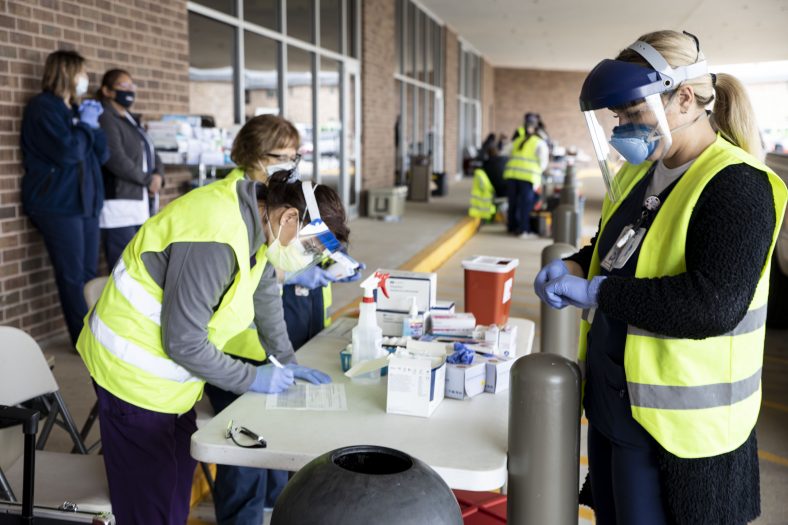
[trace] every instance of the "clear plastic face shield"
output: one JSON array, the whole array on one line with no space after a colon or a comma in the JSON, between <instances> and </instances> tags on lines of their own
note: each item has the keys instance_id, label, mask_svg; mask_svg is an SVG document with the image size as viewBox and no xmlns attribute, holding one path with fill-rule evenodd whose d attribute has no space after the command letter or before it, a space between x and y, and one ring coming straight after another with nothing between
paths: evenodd
<instances>
[{"instance_id":1,"label":"clear plastic face shield","mask_svg":"<svg viewBox=\"0 0 788 525\"><path fill-rule=\"evenodd\" d=\"M580 105L588 127L599 167L611 201L616 202L624 189L618 186L615 175L624 161L636 165L649 160L654 161L663 158L669 151L673 141L667 117L675 98L675 90L686 80L707 74L707 63L698 49L698 61L689 65L672 68L657 50L645 42L639 41L628 47L643 57L650 66L615 60L604 60L595 67L585 80L580 97Z\"/></svg>"},{"instance_id":2,"label":"clear plastic face shield","mask_svg":"<svg viewBox=\"0 0 788 525\"><path fill-rule=\"evenodd\" d=\"M320 217L320 213L314 193L314 189L310 181L300 181L307 206L304 214L301 219L301 225L296 238L292 241L302 255L304 266L300 269L291 273L288 277L293 277L313 267L342 249L342 245ZM311 222L305 223L307 211Z\"/></svg>"},{"instance_id":3,"label":"clear plastic face shield","mask_svg":"<svg viewBox=\"0 0 788 525\"><path fill-rule=\"evenodd\" d=\"M660 159L671 148L672 140L665 109L673 99L671 95L664 107L662 94L656 93L620 106L583 112L591 137L598 164L610 197L614 203L619 197L622 189L617 186L615 176L623 161L637 165L649 160Z\"/></svg>"}]
</instances>

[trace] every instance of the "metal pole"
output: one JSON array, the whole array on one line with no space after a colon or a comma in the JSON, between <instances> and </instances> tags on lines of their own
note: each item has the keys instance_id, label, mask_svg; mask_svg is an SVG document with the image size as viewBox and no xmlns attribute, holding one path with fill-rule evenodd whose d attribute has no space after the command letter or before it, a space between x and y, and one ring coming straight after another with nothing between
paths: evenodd
<instances>
[{"instance_id":1,"label":"metal pole","mask_svg":"<svg viewBox=\"0 0 788 525\"><path fill-rule=\"evenodd\" d=\"M576 525L578 520L579 453L580 449L580 370L575 363L559 355L548 353L537 353L518 358L511 370L511 386L509 416L508 488L507 513L509 525Z\"/></svg>"},{"instance_id":2,"label":"metal pole","mask_svg":"<svg viewBox=\"0 0 788 525\"><path fill-rule=\"evenodd\" d=\"M540 347L542 352L558 354L572 361L577 361L577 345L579 324L577 310L573 308L555 309L541 301L540 306ZM556 259L562 259L576 252L576 247L563 243L555 243L544 248L542 252L542 267Z\"/></svg>"},{"instance_id":3,"label":"metal pole","mask_svg":"<svg viewBox=\"0 0 788 525\"><path fill-rule=\"evenodd\" d=\"M577 224L576 226L577 215L573 206L568 204L561 204L552 212L553 238L555 243L563 243L572 245L576 244L576 240Z\"/></svg>"}]
</instances>

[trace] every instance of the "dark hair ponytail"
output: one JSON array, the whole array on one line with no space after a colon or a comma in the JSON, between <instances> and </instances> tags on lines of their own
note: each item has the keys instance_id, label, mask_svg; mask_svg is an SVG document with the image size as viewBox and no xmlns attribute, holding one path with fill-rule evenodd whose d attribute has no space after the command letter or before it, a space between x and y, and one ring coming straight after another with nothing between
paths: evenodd
<instances>
[{"instance_id":1,"label":"dark hair ponytail","mask_svg":"<svg viewBox=\"0 0 788 525\"><path fill-rule=\"evenodd\" d=\"M258 203L270 210L281 208L294 208L298 210L299 216L304 217L306 222L312 221L307 210L307 206L300 181L293 183L288 183L289 173L284 171L276 173L269 178L267 184L257 183L256 192ZM328 186L318 185L314 191L316 199L322 220L341 243L348 243L350 231L346 224L347 220L345 209L337 192Z\"/></svg>"}]
</instances>

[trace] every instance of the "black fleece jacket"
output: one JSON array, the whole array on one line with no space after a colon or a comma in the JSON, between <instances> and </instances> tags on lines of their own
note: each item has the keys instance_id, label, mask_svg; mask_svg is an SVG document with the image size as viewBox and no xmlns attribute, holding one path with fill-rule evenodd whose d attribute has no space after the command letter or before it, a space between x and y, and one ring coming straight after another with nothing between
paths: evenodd
<instances>
[{"instance_id":1,"label":"black fleece jacket","mask_svg":"<svg viewBox=\"0 0 788 525\"><path fill-rule=\"evenodd\" d=\"M744 163L723 168L705 187L691 215L685 248L686 272L675 276L646 279L609 276L599 288L598 308L610 316L642 329L673 337L699 339L720 335L733 329L743 318L754 295L771 243L776 221L772 189L766 174ZM702 524L739 524L752 520L760 514L759 474L755 431L740 448L729 453L708 458L681 459L661 449L660 472L668 513L673 523ZM591 243L566 260L576 261L587 274L597 237ZM587 483L580 498L590 504Z\"/></svg>"}]
</instances>

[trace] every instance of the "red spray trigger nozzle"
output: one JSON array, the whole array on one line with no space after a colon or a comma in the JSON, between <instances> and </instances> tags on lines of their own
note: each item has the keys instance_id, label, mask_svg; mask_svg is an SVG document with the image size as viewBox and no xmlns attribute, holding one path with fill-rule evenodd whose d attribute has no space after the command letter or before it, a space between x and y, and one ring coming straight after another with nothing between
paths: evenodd
<instances>
[{"instance_id":1,"label":"red spray trigger nozzle","mask_svg":"<svg viewBox=\"0 0 788 525\"><path fill-rule=\"evenodd\" d=\"M387 281L391 274L380 272L375 272L375 277L379 278L378 286L381 290L386 298L390 298L387 290Z\"/></svg>"}]
</instances>

